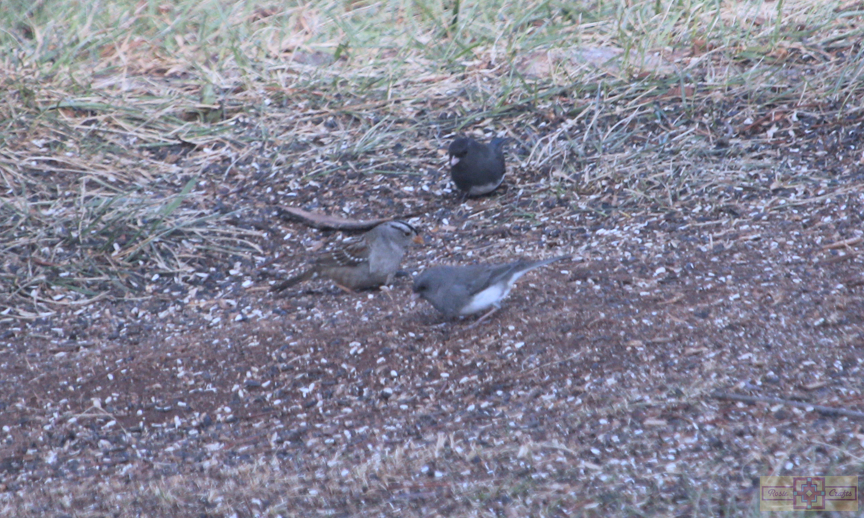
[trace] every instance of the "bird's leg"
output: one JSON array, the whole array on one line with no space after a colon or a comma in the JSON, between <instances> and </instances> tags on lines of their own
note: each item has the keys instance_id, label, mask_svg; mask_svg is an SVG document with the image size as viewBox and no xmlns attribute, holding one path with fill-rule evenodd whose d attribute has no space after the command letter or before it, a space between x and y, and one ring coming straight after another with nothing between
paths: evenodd
<instances>
[{"instance_id":1,"label":"bird's leg","mask_svg":"<svg viewBox=\"0 0 864 518\"><path fill-rule=\"evenodd\" d=\"M461 220L464 220L471 215L472 206L467 203L470 198L468 192L462 192L457 206L455 210L455 216Z\"/></svg>"},{"instance_id":2,"label":"bird's leg","mask_svg":"<svg viewBox=\"0 0 864 518\"><path fill-rule=\"evenodd\" d=\"M494 305L492 309L477 320L465 329L472 329L478 325L489 317L498 310L501 308L498 305Z\"/></svg>"},{"instance_id":3,"label":"bird's leg","mask_svg":"<svg viewBox=\"0 0 864 518\"><path fill-rule=\"evenodd\" d=\"M393 301L393 297L391 292L390 283L391 282L386 282L385 284L380 286L379 288L379 292L382 292L388 299L391 303Z\"/></svg>"},{"instance_id":4,"label":"bird's leg","mask_svg":"<svg viewBox=\"0 0 864 518\"><path fill-rule=\"evenodd\" d=\"M461 209L463 204L465 204L465 203L468 198L468 192L466 191L462 191L458 201L457 207L457 211Z\"/></svg>"},{"instance_id":5,"label":"bird's leg","mask_svg":"<svg viewBox=\"0 0 864 518\"><path fill-rule=\"evenodd\" d=\"M357 293L353 290L338 283L334 282L335 286L349 294L354 294Z\"/></svg>"}]
</instances>

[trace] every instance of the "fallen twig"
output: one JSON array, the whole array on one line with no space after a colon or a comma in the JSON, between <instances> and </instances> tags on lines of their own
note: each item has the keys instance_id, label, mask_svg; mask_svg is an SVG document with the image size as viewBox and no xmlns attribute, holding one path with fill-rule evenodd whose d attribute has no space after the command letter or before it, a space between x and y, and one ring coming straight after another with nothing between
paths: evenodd
<instances>
[{"instance_id":1,"label":"fallen twig","mask_svg":"<svg viewBox=\"0 0 864 518\"><path fill-rule=\"evenodd\" d=\"M716 399L738 401L750 403L764 402L767 403L780 404L807 409L811 408L819 413L827 415L840 415L860 419L864 419L864 412L850 410L788 400L779 398L758 396L751 396L723 393L715 393L710 396Z\"/></svg>"},{"instance_id":2,"label":"fallen twig","mask_svg":"<svg viewBox=\"0 0 864 518\"><path fill-rule=\"evenodd\" d=\"M354 220L323 214L311 212L294 207L280 208L276 208L280 217L284 219L298 221L312 227L324 230L368 230L380 224L397 218L379 218L367 220Z\"/></svg>"},{"instance_id":3,"label":"fallen twig","mask_svg":"<svg viewBox=\"0 0 864 518\"><path fill-rule=\"evenodd\" d=\"M861 243L864 239L864 238L860 237L855 237L824 245L823 244L823 249L827 250L830 249L844 248Z\"/></svg>"}]
</instances>

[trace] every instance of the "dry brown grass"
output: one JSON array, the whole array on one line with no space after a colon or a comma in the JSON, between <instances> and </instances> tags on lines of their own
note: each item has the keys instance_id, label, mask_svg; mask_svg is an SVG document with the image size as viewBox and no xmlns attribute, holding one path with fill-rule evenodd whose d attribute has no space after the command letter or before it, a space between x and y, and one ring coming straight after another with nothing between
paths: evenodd
<instances>
[{"instance_id":1,"label":"dry brown grass","mask_svg":"<svg viewBox=\"0 0 864 518\"><path fill-rule=\"evenodd\" d=\"M779 175L819 183L820 171L796 172L793 165L762 161L756 147L787 137L791 146L808 136L807 118L840 126L858 118L859 68L854 10L815 2L739 3L635 3L559 4L554 2L462 4L457 29L447 23L449 10L439 3L340 3L288 6L209 2L159 5L38 2L27 8L12 1L4 16L14 30L4 33L1 172L6 189L2 202L4 315L26 319L68 304L83 305L114 290L112 297L140 291L144 275L177 275L180 280L200 254L254 253L253 230L231 224L244 208L206 207L206 197L225 183L247 181L235 166L261 161L268 168L255 176L291 175L305 183L346 168L368 174L409 174L424 169L453 131L508 134L521 143L517 169L536 171L556 189L638 206L671 207L681 198L729 188L763 189L762 180ZM407 158L393 161L386 150L398 142ZM747 148L738 149L746 132Z\"/></svg>"}]
</instances>

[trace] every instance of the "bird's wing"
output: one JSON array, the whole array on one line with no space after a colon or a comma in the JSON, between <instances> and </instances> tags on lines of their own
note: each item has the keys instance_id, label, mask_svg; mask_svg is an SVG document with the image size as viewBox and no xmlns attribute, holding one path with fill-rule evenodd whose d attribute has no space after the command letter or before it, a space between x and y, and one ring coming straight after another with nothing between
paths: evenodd
<instances>
[{"instance_id":1,"label":"bird's wing","mask_svg":"<svg viewBox=\"0 0 864 518\"><path fill-rule=\"evenodd\" d=\"M490 286L503 280L510 280L513 276L517 278L526 272L570 256L560 256L538 261L518 261L510 263L495 265L475 265L463 267L452 274L459 276L460 284L464 285L470 297L484 290Z\"/></svg>"},{"instance_id":2,"label":"bird's wing","mask_svg":"<svg viewBox=\"0 0 864 518\"><path fill-rule=\"evenodd\" d=\"M355 267L369 260L370 250L365 240L361 239L348 243L342 246L338 246L324 253L316 260L316 264L322 266L334 266Z\"/></svg>"},{"instance_id":3,"label":"bird's wing","mask_svg":"<svg viewBox=\"0 0 864 518\"><path fill-rule=\"evenodd\" d=\"M506 278L518 263L510 263L512 264L490 265L483 265L469 266L464 269L462 273L465 277L465 284L468 294L472 296L482 291L502 279Z\"/></svg>"},{"instance_id":4,"label":"bird's wing","mask_svg":"<svg viewBox=\"0 0 864 518\"><path fill-rule=\"evenodd\" d=\"M524 260L496 266L490 271L490 275L483 289L488 286L506 279L509 282L513 282L527 272L565 258L569 256L560 256L547 259L535 261L526 261Z\"/></svg>"}]
</instances>

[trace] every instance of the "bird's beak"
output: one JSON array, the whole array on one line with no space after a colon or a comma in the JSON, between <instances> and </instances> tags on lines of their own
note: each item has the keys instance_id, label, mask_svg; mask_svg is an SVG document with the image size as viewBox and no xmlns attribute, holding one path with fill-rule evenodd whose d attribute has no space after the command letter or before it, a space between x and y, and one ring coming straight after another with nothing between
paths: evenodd
<instances>
[{"instance_id":1,"label":"bird's beak","mask_svg":"<svg viewBox=\"0 0 864 518\"><path fill-rule=\"evenodd\" d=\"M453 167L458 164L460 160L459 157L453 156L451 156L450 159L450 166Z\"/></svg>"},{"instance_id":2,"label":"bird's beak","mask_svg":"<svg viewBox=\"0 0 864 518\"><path fill-rule=\"evenodd\" d=\"M422 235L418 234L417 233L412 240L415 244L422 245L426 244L423 238Z\"/></svg>"}]
</instances>

